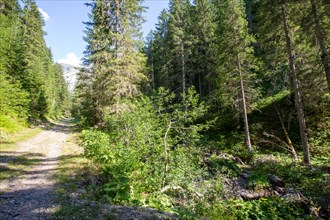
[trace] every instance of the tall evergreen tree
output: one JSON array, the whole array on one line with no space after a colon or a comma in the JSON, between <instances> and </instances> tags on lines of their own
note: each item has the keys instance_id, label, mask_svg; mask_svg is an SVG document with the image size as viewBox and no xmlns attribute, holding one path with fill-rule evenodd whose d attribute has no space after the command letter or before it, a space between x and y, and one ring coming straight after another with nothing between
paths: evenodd
<instances>
[{"instance_id":1,"label":"tall evergreen tree","mask_svg":"<svg viewBox=\"0 0 330 220\"><path fill-rule=\"evenodd\" d=\"M215 1L214 3L217 7L218 11L218 18L217 16L218 28L217 33L219 37L218 48L218 78L217 82L218 88L218 94L221 98L222 104L231 106L236 108L241 107L244 123L246 137L246 141L249 157L252 157L253 151L250 138L249 127L247 113L248 110L246 92L249 85L247 83L252 74L251 70L254 65L255 59L253 55L253 50L251 46L254 39L249 33L248 28L248 24L246 19L244 3L243 1L226 0L219 2Z\"/></svg>"},{"instance_id":2,"label":"tall evergreen tree","mask_svg":"<svg viewBox=\"0 0 330 220\"><path fill-rule=\"evenodd\" d=\"M191 51L190 46L192 45L191 32L191 21L190 17L191 7L190 2L186 0L174 0L170 2L170 12L169 29L169 33L171 53L172 58L171 61L172 71L169 76L173 81L173 90L178 93L182 93L184 98L188 87L191 83L191 66L189 65L190 61ZM179 84L175 83L179 81Z\"/></svg>"},{"instance_id":3,"label":"tall evergreen tree","mask_svg":"<svg viewBox=\"0 0 330 220\"><path fill-rule=\"evenodd\" d=\"M212 78L214 78L216 73L216 44L216 40L215 29L216 25L214 21L216 12L214 11L211 2L207 0L196 0L195 5L192 11L192 31L191 29L193 35L192 40L192 64L193 78L192 80L200 95L202 97L209 94L210 90L214 87Z\"/></svg>"},{"instance_id":4,"label":"tall evergreen tree","mask_svg":"<svg viewBox=\"0 0 330 220\"><path fill-rule=\"evenodd\" d=\"M304 153L304 162L309 165L310 161L309 150L308 144L306 124L305 120L301 84L301 76L306 76L306 59L304 51L305 48L301 46L302 44L300 39L301 35L301 28L299 22L301 22L301 14L304 10L301 4L295 2L291 3L285 3L279 0L270 2L266 1L260 2L258 16L259 23L258 25L259 36L261 36L261 42L268 42L263 45L268 45L268 53L273 53L270 56L282 66L282 73L288 62L288 75L290 79L290 84L295 96L295 103L298 121L299 125L300 135ZM305 41L304 46L307 45ZM271 26L267 26L271 23ZM263 41L263 36L265 40Z\"/></svg>"},{"instance_id":5,"label":"tall evergreen tree","mask_svg":"<svg viewBox=\"0 0 330 220\"><path fill-rule=\"evenodd\" d=\"M326 32L322 25L321 18L319 11L319 5L317 4L318 0L310 0L312 11L313 16L315 24L315 30L317 38L321 52L321 59L323 64L324 70L326 76L328 87L329 92L330 90L330 61L329 54L326 42L326 38L325 37L327 33ZM330 20L328 17L327 22L330 22Z\"/></svg>"},{"instance_id":6,"label":"tall evergreen tree","mask_svg":"<svg viewBox=\"0 0 330 220\"><path fill-rule=\"evenodd\" d=\"M23 14L23 48L22 59L24 63L23 72L22 77L23 87L29 92L31 101L30 104L30 113L33 118L37 118L42 117L47 113L47 100L44 83L44 79L47 72L44 67L44 57L47 56L47 48L43 37L44 33L42 27L44 22L43 21L37 6L35 2L31 0L27 0L24 7Z\"/></svg>"},{"instance_id":7,"label":"tall evergreen tree","mask_svg":"<svg viewBox=\"0 0 330 220\"><path fill-rule=\"evenodd\" d=\"M156 29L154 33L153 47L154 57L154 62L155 82L155 86L158 87L162 86L170 90L170 82L169 77L170 67L171 53L169 45L169 16L168 12L164 9L160 14L158 18L158 22L156 25Z\"/></svg>"},{"instance_id":8,"label":"tall evergreen tree","mask_svg":"<svg viewBox=\"0 0 330 220\"><path fill-rule=\"evenodd\" d=\"M140 28L142 20L141 14L143 11L140 0L114 0L104 1L96 0L88 4L92 9L90 16L91 21L87 23L86 40L88 45L86 51L86 64L90 65L92 76L92 102L96 112L94 119L94 124L98 124L102 122L105 109L107 109L111 112L115 112L120 111L122 99L130 98L139 93L139 85L144 78L144 65L145 59L140 50Z\"/></svg>"}]
</instances>

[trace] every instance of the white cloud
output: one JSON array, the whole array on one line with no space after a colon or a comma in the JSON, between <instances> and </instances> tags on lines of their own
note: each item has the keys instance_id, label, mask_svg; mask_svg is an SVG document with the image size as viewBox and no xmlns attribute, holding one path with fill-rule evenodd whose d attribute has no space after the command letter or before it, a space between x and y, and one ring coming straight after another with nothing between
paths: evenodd
<instances>
[{"instance_id":1,"label":"white cloud","mask_svg":"<svg viewBox=\"0 0 330 220\"><path fill-rule=\"evenodd\" d=\"M45 21L49 20L50 18L50 17L47 12L45 12L42 8L38 8L38 9Z\"/></svg>"},{"instance_id":2,"label":"white cloud","mask_svg":"<svg viewBox=\"0 0 330 220\"><path fill-rule=\"evenodd\" d=\"M70 54L69 52L66 56L66 58L62 59L60 59L57 61L58 63L67 64L75 66L79 66L81 65L81 61L79 57L78 58L76 54L71 52Z\"/></svg>"}]
</instances>

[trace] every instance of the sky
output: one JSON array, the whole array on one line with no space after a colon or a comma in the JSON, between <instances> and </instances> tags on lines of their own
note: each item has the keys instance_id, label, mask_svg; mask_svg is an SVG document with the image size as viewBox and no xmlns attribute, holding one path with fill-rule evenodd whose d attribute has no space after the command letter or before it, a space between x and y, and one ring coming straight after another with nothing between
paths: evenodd
<instances>
[{"instance_id":1,"label":"sky","mask_svg":"<svg viewBox=\"0 0 330 220\"><path fill-rule=\"evenodd\" d=\"M45 37L47 45L51 48L53 55L53 60L57 62L69 64L77 66L80 62L80 60L83 56L83 51L85 50L86 44L83 39L85 26L82 22L88 21L88 14L91 9L83 4L88 1L80 0L36 0L39 10L45 21L44 31L47 33ZM168 0L147 0L142 4L148 8L144 16L146 21L141 28L145 37L150 30L155 28L155 24L159 15L161 10L168 7Z\"/></svg>"}]
</instances>

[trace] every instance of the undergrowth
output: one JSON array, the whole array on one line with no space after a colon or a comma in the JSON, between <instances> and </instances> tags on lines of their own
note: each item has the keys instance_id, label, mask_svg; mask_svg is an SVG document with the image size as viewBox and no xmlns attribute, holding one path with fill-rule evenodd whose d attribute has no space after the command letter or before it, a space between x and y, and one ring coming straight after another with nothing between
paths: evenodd
<instances>
[{"instance_id":1,"label":"undergrowth","mask_svg":"<svg viewBox=\"0 0 330 220\"><path fill-rule=\"evenodd\" d=\"M275 128L273 121L278 120L273 118L267 122L260 124L252 122L251 136L254 142L255 155L252 161L247 165L247 154L242 126L234 131L221 129L238 126L234 124L218 125L219 119L211 120L205 115L207 108L204 103L199 102L198 97L194 91L190 90L185 100L174 101L175 96L162 89L156 96L144 97L124 103L127 109L116 114L105 114L105 123L102 129L84 129L80 136L84 150L84 155L92 161L99 173L99 182L90 189L95 199L112 204L128 205L150 207L165 211L178 213L182 219L314 219L305 204L284 199L281 195L252 200L243 200L231 187L230 182L236 181L247 172L246 189L255 192L259 190L274 190L269 178L272 174L285 182L285 190L302 193L316 209L322 209L322 217L327 216L330 211L327 207L327 198L330 184L329 175L329 156L327 149L328 129L315 131L311 144L314 148L312 158L312 167L304 166L292 160L290 154L280 145L267 145L262 142L265 138L260 131ZM257 105L267 112L261 117L268 117L267 111L274 111L274 100L285 109L292 108L284 103L289 93L284 92L269 100L265 100ZM289 128L300 161L302 151L295 136L297 134L296 125L293 121ZM261 115L257 112L253 112L255 119ZM278 137L282 138L281 131L277 131ZM324 127L327 122L321 122Z\"/></svg>"}]
</instances>

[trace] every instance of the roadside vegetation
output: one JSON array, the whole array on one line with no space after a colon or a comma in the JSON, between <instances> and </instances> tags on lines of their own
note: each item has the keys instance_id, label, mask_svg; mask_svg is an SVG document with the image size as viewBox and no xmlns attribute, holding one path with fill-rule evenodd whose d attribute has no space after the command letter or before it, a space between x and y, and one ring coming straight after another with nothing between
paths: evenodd
<instances>
[{"instance_id":1,"label":"roadside vegetation","mask_svg":"<svg viewBox=\"0 0 330 220\"><path fill-rule=\"evenodd\" d=\"M39 155L34 155L34 159L32 154L26 152L21 155L17 156L6 156L7 153L11 154L17 151L19 147L18 143L26 140L42 132L42 128L24 128L18 133L13 134L5 136L0 139L0 152L2 159L7 164L3 165L0 165L0 181L14 177L21 176L24 172L28 171L29 167L38 161L36 157Z\"/></svg>"},{"instance_id":2,"label":"roadside vegetation","mask_svg":"<svg viewBox=\"0 0 330 220\"><path fill-rule=\"evenodd\" d=\"M34 0L27 0L21 5L18 1L6 0L0 3L0 72L0 138L2 152L16 148L16 142L35 133L31 130L22 136L11 136L24 127L41 124L43 120L73 114L77 123L77 133L70 133L69 141L63 146L57 176L60 208L55 215L54 219L215 219L330 219L330 72L329 55L330 24L329 3L324 0L296 1L268 0L169 0L169 7L160 13L156 27L142 43L141 29L144 9L141 0L93 0L85 4L90 8L84 39L86 43L84 63L77 76L77 83L73 94L69 95L61 67L53 63L51 53L44 40L43 21ZM11 161L1 174L2 179L18 174L32 163L23 156Z\"/></svg>"}]
</instances>

